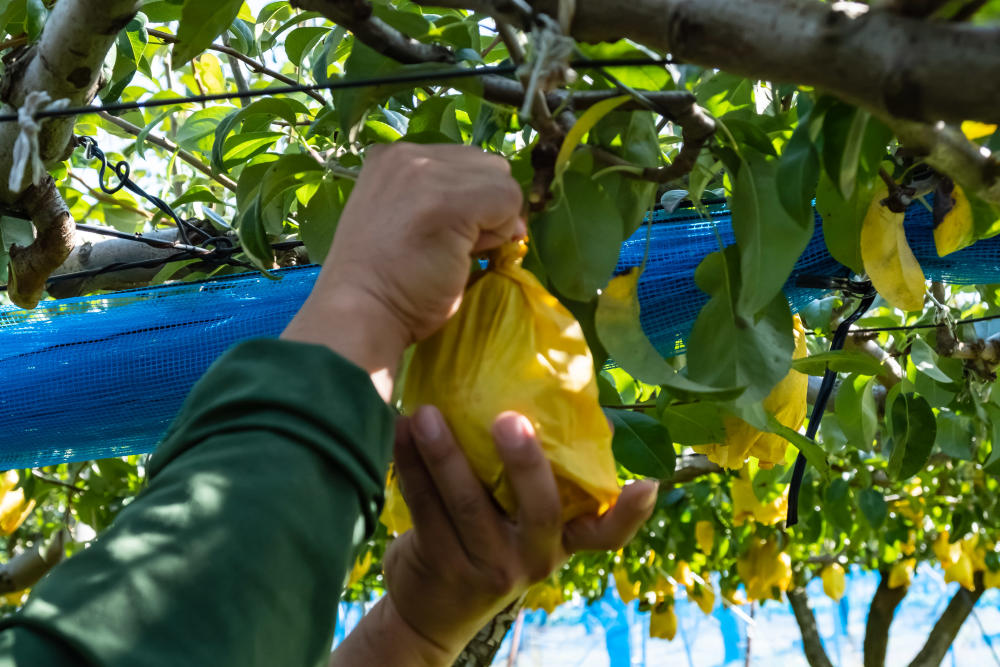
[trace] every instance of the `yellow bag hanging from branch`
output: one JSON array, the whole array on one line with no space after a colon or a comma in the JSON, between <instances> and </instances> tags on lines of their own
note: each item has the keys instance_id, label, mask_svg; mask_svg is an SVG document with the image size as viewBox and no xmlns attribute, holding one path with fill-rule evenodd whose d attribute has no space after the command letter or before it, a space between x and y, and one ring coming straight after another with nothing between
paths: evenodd
<instances>
[{"instance_id":1,"label":"yellow bag hanging from branch","mask_svg":"<svg viewBox=\"0 0 1000 667\"><path fill-rule=\"evenodd\" d=\"M741 469L749 456L759 458L760 467L766 469L783 462L788 443L786 439L777 434L762 432L736 416L724 419L725 443L694 446L694 450L705 455L714 463L727 469ZM763 402L764 409L775 416L779 422L796 431L805 420L807 409L808 375L792 369L771 391ZM799 315L793 317L795 346L792 359L802 358L808 355L804 328Z\"/></svg>"},{"instance_id":2,"label":"yellow bag hanging from branch","mask_svg":"<svg viewBox=\"0 0 1000 667\"><path fill-rule=\"evenodd\" d=\"M605 512L620 494L611 446L612 433L599 403L593 360L578 321L520 264L526 248L525 244L507 244L492 256L489 268L472 276L458 312L433 336L417 344L408 369L402 399L404 413L411 413L425 403L439 408L476 473L506 512L513 516L517 510L515 497L498 455L491 433L492 424L500 413L511 410L525 415L532 423L544 453L549 460L558 485L564 521L584 514Z\"/></svg>"}]
</instances>

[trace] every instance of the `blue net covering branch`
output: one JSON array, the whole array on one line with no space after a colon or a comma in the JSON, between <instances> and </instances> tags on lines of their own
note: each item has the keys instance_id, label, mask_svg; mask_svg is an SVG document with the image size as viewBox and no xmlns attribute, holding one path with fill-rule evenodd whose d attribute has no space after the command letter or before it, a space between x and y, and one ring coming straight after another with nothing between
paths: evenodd
<instances>
[{"instance_id":1,"label":"blue net covering branch","mask_svg":"<svg viewBox=\"0 0 1000 667\"><path fill-rule=\"evenodd\" d=\"M0 412L5 417L0 432L0 470L152 451L195 381L231 344L248 338L277 336L307 297L319 270L314 266L277 271L282 280L274 281L253 272L199 283L167 285L111 294L45 302L34 310L0 309ZM731 219L725 210L715 211L710 222L687 210L668 215L655 213L651 230L649 260L639 284L642 328L664 355L678 354L697 314L707 297L693 284L694 269L706 254L718 249L718 236L725 244L734 242ZM913 204L906 215L906 237L929 278L957 284L995 283L1000 277L1000 239L987 240L941 259L934 247L931 215L921 204ZM786 292L795 310L825 293L793 286L796 276L844 276L848 272L827 254L817 218L816 233L798 262ZM640 264L645 251L646 231L643 227L622 246L618 271Z\"/></svg>"}]
</instances>

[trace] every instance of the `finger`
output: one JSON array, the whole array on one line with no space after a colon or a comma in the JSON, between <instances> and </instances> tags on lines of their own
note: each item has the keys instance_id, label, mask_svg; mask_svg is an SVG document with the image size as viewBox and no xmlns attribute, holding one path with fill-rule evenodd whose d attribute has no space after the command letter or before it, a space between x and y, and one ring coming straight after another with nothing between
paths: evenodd
<instances>
[{"instance_id":1,"label":"finger","mask_svg":"<svg viewBox=\"0 0 1000 667\"><path fill-rule=\"evenodd\" d=\"M541 580L549 575L562 559L562 525L559 493L551 467L538 442L531 424L523 415L507 411L499 416L493 426L493 434L500 457L518 505L517 532L528 575L534 580Z\"/></svg>"},{"instance_id":2,"label":"finger","mask_svg":"<svg viewBox=\"0 0 1000 667\"><path fill-rule=\"evenodd\" d=\"M517 217L516 219L507 221L495 229L486 229L481 231L479 237L474 246L472 252L479 253L498 247L506 243L520 239L525 237L527 233L525 224L522 217Z\"/></svg>"},{"instance_id":3,"label":"finger","mask_svg":"<svg viewBox=\"0 0 1000 667\"><path fill-rule=\"evenodd\" d=\"M615 506L602 516L591 515L578 518L566 525L563 532L563 545L568 553L584 550L617 550L626 544L634 535L651 514L656 502L658 487L658 482L647 480L628 484L622 491Z\"/></svg>"},{"instance_id":4,"label":"finger","mask_svg":"<svg viewBox=\"0 0 1000 667\"><path fill-rule=\"evenodd\" d=\"M477 561L492 558L502 551L504 544L502 529L504 519L471 468L470 464L456 442L441 413L433 406L423 406L415 413L411 429L416 447L442 501L445 510L461 544L470 558Z\"/></svg>"},{"instance_id":5,"label":"finger","mask_svg":"<svg viewBox=\"0 0 1000 667\"><path fill-rule=\"evenodd\" d=\"M409 418L401 417L396 421L396 436L394 448L394 465L401 489L412 519L417 536L427 548L436 553L444 553L453 552L460 547L458 540L433 481L416 449L411 432L412 426Z\"/></svg>"}]
</instances>

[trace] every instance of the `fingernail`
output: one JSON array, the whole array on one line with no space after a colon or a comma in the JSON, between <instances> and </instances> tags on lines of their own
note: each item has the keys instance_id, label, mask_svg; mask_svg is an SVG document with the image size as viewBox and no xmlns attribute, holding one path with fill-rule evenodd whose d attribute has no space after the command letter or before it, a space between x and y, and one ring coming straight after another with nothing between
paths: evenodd
<instances>
[{"instance_id":1,"label":"fingernail","mask_svg":"<svg viewBox=\"0 0 1000 667\"><path fill-rule=\"evenodd\" d=\"M645 511L651 509L657 501L658 495L659 482L655 482L651 484L645 484L646 490L645 496L640 499L640 507L642 511Z\"/></svg>"},{"instance_id":2,"label":"fingernail","mask_svg":"<svg viewBox=\"0 0 1000 667\"><path fill-rule=\"evenodd\" d=\"M442 431L441 420L441 416L438 410L430 406L422 406L417 412L413 420L416 434L422 441L434 441L440 438Z\"/></svg>"},{"instance_id":3,"label":"fingernail","mask_svg":"<svg viewBox=\"0 0 1000 667\"><path fill-rule=\"evenodd\" d=\"M531 424L523 415L510 415L498 420L496 424L496 438L502 444L511 447L520 447L527 443L529 438L533 436L534 432Z\"/></svg>"}]
</instances>

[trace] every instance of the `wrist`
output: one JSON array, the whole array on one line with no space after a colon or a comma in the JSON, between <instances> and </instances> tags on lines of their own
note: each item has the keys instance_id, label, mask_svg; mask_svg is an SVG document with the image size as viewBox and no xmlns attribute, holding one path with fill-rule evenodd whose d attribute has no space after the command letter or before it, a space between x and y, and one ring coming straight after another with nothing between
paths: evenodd
<instances>
[{"instance_id":1,"label":"wrist","mask_svg":"<svg viewBox=\"0 0 1000 667\"><path fill-rule=\"evenodd\" d=\"M319 295L312 293L281 335L281 339L324 345L367 372L377 390L384 400L388 401L392 393L394 379L404 351L410 342L409 333L398 319L377 299L361 290L346 285Z\"/></svg>"},{"instance_id":2,"label":"wrist","mask_svg":"<svg viewBox=\"0 0 1000 667\"><path fill-rule=\"evenodd\" d=\"M369 664L395 665L399 667L448 667L453 663L461 648L451 649L441 646L418 632L400 615L390 596L386 594L362 619L358 625L337 648L331 657L330 666Z\"/></svg>"}]
</instances>

